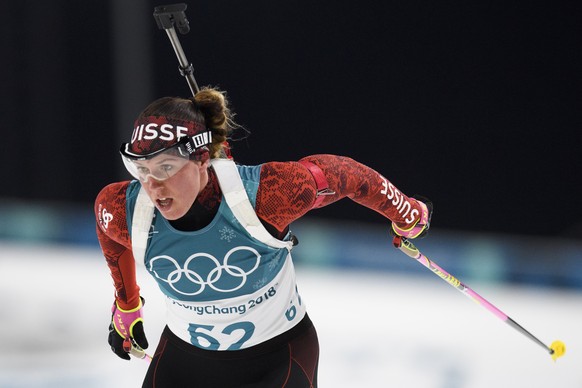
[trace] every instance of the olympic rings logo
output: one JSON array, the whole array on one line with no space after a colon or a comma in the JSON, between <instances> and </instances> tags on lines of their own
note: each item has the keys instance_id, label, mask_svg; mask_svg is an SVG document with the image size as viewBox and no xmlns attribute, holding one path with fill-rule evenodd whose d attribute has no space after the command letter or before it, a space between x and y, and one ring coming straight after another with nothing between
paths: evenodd
<instances>
[{"instance_id":1,"label":"olympic rings logo","mask_svg":"<svg viewBox=\"0 0 582 388\"><path fill-rule=\"evenodd\" d=\"M257 250L251 247L244 246L240 246L232 249L226 253L222 263L212 255L207 253L196 253L190 256L184 263L183 268L173 257L166 255L157 256L150 260L149 265L149 270L158 279L163 282L168 284L174 291L182 295L189 296L199 295L205 290L207 286L218 292L225 293L237 291L246 284L248 276L254 272L259 266L261 257ZM229 264L229 260L233 254L238 251L247 251L255 256L255 263L248 271L238 266ZM205 258L210 260L211 269L204 276L188 267L196 260L199 262ZM168 261L175 269L171 270L166 276L162 276L153 268L156 261ZM184 278L197 286L197 290L192 292L188 292L178 289L178 283ZM184 288L183 283L179 288ZM234 286L230 283L234 281Z\"/></svg>"}]
</instances>

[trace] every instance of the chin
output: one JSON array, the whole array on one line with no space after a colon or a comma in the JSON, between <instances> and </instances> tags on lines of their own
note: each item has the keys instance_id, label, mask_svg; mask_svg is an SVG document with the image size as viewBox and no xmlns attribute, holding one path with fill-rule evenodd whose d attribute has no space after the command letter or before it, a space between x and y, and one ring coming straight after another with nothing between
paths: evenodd
<instances>
[{"instance_id":1,"label":"chin","mask_svg":"<svg viewBox=\"0 0 582 388\"><path fill-rule=\"evenodd\" d=\"M170 209L171 210L166 211L162 211L160 210L161 215L166 219L170 221L178 220L186 214L186 211L178 212L174 211Z\"/></svg>"}]
</instances>

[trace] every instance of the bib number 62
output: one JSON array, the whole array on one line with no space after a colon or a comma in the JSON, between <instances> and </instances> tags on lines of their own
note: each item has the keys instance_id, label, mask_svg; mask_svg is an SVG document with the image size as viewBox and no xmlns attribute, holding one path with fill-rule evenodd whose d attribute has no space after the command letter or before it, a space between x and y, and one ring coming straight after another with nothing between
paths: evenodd
<instances>
[{"instance_id":1,"label":"bib number 62","mask_svg":"<svg viewBox=\"0 0 582 388\"><path fill-rule=\"evenodd\" d=\"M221 343L216 338L211 335L212 331L216 328L212 325L202 325L190 323L188 330L190 333L192 344L198 347L209 350L219 350ZM246 341L251 338L254 332L255 328L254 324L250 322L244 321L240 322L234 323L225 327L221 332L222 334L231 335L234 331L242 330L243 334L239 340L231 344L226 350L239 350Z\"/></svg>"}]
</instances>

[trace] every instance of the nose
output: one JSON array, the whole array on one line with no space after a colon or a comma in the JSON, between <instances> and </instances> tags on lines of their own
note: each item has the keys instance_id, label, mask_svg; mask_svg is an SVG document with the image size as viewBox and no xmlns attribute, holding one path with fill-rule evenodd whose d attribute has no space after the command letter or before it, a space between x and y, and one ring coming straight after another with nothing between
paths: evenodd
<instances>
[{"instance_id":1,"label":"nose","mask_svg":"<svg viewBox=\"0 0 582 388\"><path fill-rule=\"evenodd\" d=\"M146 180L142 182L142 185L146 185L150 190L155 190L153 189L159 188L163 186L163 181L155 179L152 175L147 175L145 179Z\"/></svg>"}]
</instances>

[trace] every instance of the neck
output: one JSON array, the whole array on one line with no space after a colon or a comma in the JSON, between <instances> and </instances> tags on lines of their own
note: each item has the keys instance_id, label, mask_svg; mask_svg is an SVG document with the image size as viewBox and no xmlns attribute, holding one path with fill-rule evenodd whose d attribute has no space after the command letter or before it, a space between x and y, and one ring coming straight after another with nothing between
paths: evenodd
<instances>
[{"instance_id":1,"label":"neck","mask_svg":"<svg viewBox=\"0 0 582 388\"><path fill-rule=\"evenodd\" d=\"M187 213L182 217L169 223L178 230L187 231L193 231L202 229L210 223L214 218L218 210L220 203L222 194L215 174L213 170L209 168L208 173L208 182L200 192L194 203Z\"/></svg>"}]
</instances>

